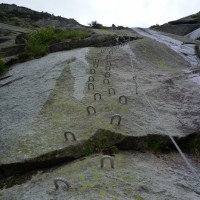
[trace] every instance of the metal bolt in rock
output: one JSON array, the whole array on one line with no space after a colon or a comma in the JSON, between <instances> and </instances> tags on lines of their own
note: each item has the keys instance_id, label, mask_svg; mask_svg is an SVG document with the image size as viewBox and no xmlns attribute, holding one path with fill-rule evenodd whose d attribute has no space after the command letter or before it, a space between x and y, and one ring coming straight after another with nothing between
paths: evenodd
<instances>
[{"instance_id":1,"label":"metal bolt in rock","mask_svg":"<svg viewBox=\"0 0 200 200\"><path fill-rule=\"evenodd\" d=\"M121 121L121 116L118 114L112 116L110 124L113 124L113 120L115 119L119 120L118 121L117 125L120 125Z\"/></svg>"},{"instance_id":2,"label":"metal bolt in rock","mask_svg":"<svg viewBox=\"0 0 200 200\"><path fill-rule=\"evenodd\" d=\"M98 67L98 63L94 63L93 66L94 67Z\"/></svg>"},{"instance_id":3,"label":"metal bolt in rock","mask_svg":"<svg viewBox=\"0 0 200 200\"><path fill-rule=\"evenodd\" d=\"M90 110L92 109L93 110L93 114L97 113L96 112L95 108L93 106L89 106L88 105L87 110L89 116L91 114Z\"/></svg>"},{"instance_id":4,"label":"metal bolt in rock","mask_svg":"<svg viewBox=\"0 0 200 200\"><path fill-rule=\"evenodd\" d=\"M123 95L119 97L119 101L121 104L127 104L127 97ZM123 103L122 99L124 99L124 103Z\"/></svg>"},{"instance_id":5,"label":"metal bolt in rock","mask_svg":"<svg viewBox=\"0 0 200 200\"><path fill-rule=\"evenodd\" d=\"M111 50L110 49L109 54L113 54L113 50Z\"/></svg>"},{"instance_id":6,"label":"metal bolt in rock","mask_svg":"<svg viewBox=\"0 0 200 200\"><path fill-rule=\"evenodd\" d=\"M94 90L94 84L93 83L89 83L88 86L88 90L92 89L91 88L91 85L93 90Z\"/></svg>"},{"instance_id":7,"label":"metal bolt in rock","mask_svg":"<svg viewBox=\"0 0 200 200\"><path fill-rule=\"evenodd\" d=\"M94 81L94 77L93 76L89 76L88 80L89 82Z\"/></svg>"},{"instance_id":8,"label":"metal bolt in rock","mask_svg":"<svg viewBox=\"0 0 200 200\"><path fill-rule=\"evenodd\" d=\"M68 131L64 133L65 140L67 141L68 140L67 135L70 134L75 142L76 140L76 138L74 133L69 131Z\"/></svg>"},{"instance_id":9,"label":"metal bolt in rock","mask_svg":"<svg viewBox=\"0 0 200 200\"><path fill-rule=\"evenodd\" d=\"M106 159L110 160L111 168L114 168L114 158L110 156L106 155L107 156L103 156L100 161L101 168L105 167L104 166L104 160Z\"/></svg>"},{"instance_id":10,"label":"metal bolt in rock","mask_svg":"<svg viewBox=\"0 0 200 200\"><path fill-rule=\"evenodd\" d=\"M96 70L94 69L90 69L90 74L95 74L96 72Z\"/></svg>"},{"instance_id":11,"label":"metal bolt in rock","mask_svg":"<svg viewBox=\"0 0 200 200\"><path fill-rule=\"evenodd\" d=\"M107 55L106 58L107 59L111 59L111 55Z\"/></svg>"},{"instance_id":12,"label":"metal bolt in rock","mask_svg":"<svg viewBox=\"0 0 200 200\"><path fill-rule=\"evenodd\" d=\"M106 71L110 71L110 66L106 66L105 69Z\"/></svg>"},{"instance_id":13,"label":"metal bolt in rock","mask_svg":"<svg viewBox=\"0 0 200 200\"><path fill-rule=\"evenodd\" d=\"M97 94L99 96L99 100L100 100L102 96L101 95L100 93L95 93L94 96L94 100L96 100Z\"/></svg>"},{"instance_id":14,"label":"metal bolt in rock","mask_svg":"<svg viewBox=\"0 0 200 200\"><path fill-rule=\"evenodd\" d=\"M103 82L105 85L106 81L108 85L110 83L109 79L104 79Z\"/></svg>"},{"instance_id":15,"label":"metal bolt in rock","mask_svg":"<svg viewBox=\"0 0 200 200\"><path fill-rule=\"evenodd\" d=\"M94 63L99 63L99 60L98 59L94 59Z\"/></svg>"},{"instance_id":16,"label":"metal bolt in rock","mask_svg":"<svg viewBox=\"0 0 200 200\"><path fill-rule=\"evenodd\" d=\"M106 61L106 66L111 66L111 61Z\"/></svg>"},{"instance_id":17,"label":"metal bolt in rock","mask_svg":"<svg viewBox=\"0 0 200 200\"><path fill-rule=\"evenodd\" d=\"M101 53L97 53L97 57L101 57L103 55Z\"/></svg>"},{"instance_id":18,"label":"metal bolt in rock","mask_svg":"<svg viewBox=\"0 0 200 200\"><path fill-rule=\"evenodd\" d=\"M115 46L113 46L111 52L112 50L112 54L115 50L116 52Z\"/></svg>"},{"instance_id":19,"label":"metal bolt in rock","mask_svg":"<svg viewBox=\"0 0 200 200\"><path fill-rule=\"evenodd\" d=\"M62 182L66 184L67 188L70 188L70 185L66 179L62 178L58 178L54 179L54 184L57 190L59 187L58 182Z\"/></svg>"},{"instance_id":20,"label":"metal bolt in rock","mask_svg":"<svg viewBox=\"0 0 200 200\"><path fill-rule=\"evenodd\" d=\"M111 75L109 72L105 72L105 78L109 78Z\"/></svg>"},{"instance_id":21,"label":"metal bolt in rock","mask_svg":"<svg viewBox=\"0 0 200 200\"><path fill-rule=\"evenodd\" d=\"M115 94L115 89L113 88L109 88L108 91L108 92L110 95L112 90L113 94Z\"/></svg>"}]
</instances>

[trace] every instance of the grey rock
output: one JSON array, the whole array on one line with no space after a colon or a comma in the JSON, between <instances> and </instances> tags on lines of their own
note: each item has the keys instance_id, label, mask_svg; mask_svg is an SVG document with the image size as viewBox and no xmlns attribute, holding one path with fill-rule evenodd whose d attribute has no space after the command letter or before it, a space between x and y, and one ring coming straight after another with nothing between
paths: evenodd
<instances>
[{"instance_id":1,"label":"grey rock","mask_svg":"<svg viewBox=\"0 0 200 200\"><path fill-rule=\"evenodd\" d=\"M9 47L5 47L0 49L0 57L5 58L3 57L8 57L24 53L25 51L25 44L17 44L19 45L14 45Z\"/></svg>"},{"instance_id":2,"label":"grey rock","mask_svg":"<svg viewBox=\"0 0 200 200\"><path fill-rule=\"evenodd\" d=\"M144 199L151 200L149 199L162 200L170 199L191 200L198 200L200 197L199 189L195 180L191 178L188 170L184 168L184 164L179 155L175 153L157 156L151 153L127 152L116 154L115 159L115 169L110 168L109 162L105 162L104 168L100 168L100 160L102 156L98 154L60 166L44 173L35 174L32 178L25 183L6 189L0 190L0 198L9 200L14 198L23 200L28 199L57 199L61 200L68 199L75 199L79 200L86 199L117 199L121 200ZM65 184L60 184L58 189L55 189L53 182L58 177L62 177L62 179L67 180L71 187L67 188ZM198 169L200 167L198 163Z\"/></svg>"},{"instance_id":3,"label":"grey rock","mask_svg":"<svg viewBox=\"0 0 200 200\"><path fill-rule=\"evenodd\" d=\"M110 84L102 84L104 79L107 53L102 53L96 73L94 83L95 91L87 89L87 81L90 74L90 70L93 66L93 60L100 51L100 48L79 49L65 52L53 53L39 59L16 65L5 75L8 77L0 80L1 88L0 104L1 114L1 137L0 162L1 176L7 176L46 165L55 164L60 161L65 160L75 159L93 152L103 152L112 153L112 148L117 146L122 150L130 150L130 149L147 151L156 145L167 146L171 143L167 134L171 134L178 142L193 134L198 135L200 127L199 119L200 111L199 107L200 103L199 75L198 68L194 69L190 67L190 63L168 46L156 41L145 37L144 39L131 41L130 46L126 45L117 49L111 56ZM158 177L155 173L147 180L151 184L137 183L134 189L141 193L144 198L151 194L153 198L157 192L166 199L178 197L168 189L159 186L155 183L151 179L156 176L159 182L167 178L169 173L162 176L162 172ZM63 134L67 131L72 131L76 136L76 141L66 141ZM118 114L122 117L120 125L116 123L110 124L111 116ZM88 116L86 108L89 104L96 109L96 113ZM155 114L142 94L145 93L158 114L159 119ZM103 98L99 101L94 101L93 95L97 92L101 93ZM124 94L128 100L128 104L120 104L118 100ZM136 74L139 86L137 95L133 78ZM116 90L116 95L109 95L107 90L112 87ZM79 183L75 190L77 192L83 183ZM95 183L97 189L102 187L100 183ZM198 171L197 164L194 160L194 168ZM132 193L126 198L133 198L134 194ZM192 192L192 195L196 198L198 194ZM183 189L175 188L179 193ZM50 196L54 195L54 191L50 191ZM42 192L36 194L46 196ZM140 155L137 159L144 159ZM131 188L126 188L127 193ZM111 196L117 195L111 192ZM80 194L84 200L84 194ZM22 190L21 196L25 195ZM87 200L88 191L85 195ZM95 192L94 196L99 197Z\"/></svg>"},{"instance_id":4,"label":"grey rock","mask_svg":"<svg viewBox=\"0 0 200 200\"><path fill-rule=\"evenodd\" d=\"M26 42L27 34L23 33L18 35L17 35L15 39L15 43L18 44L25 44Z\"/></svg>"}]
</instances>

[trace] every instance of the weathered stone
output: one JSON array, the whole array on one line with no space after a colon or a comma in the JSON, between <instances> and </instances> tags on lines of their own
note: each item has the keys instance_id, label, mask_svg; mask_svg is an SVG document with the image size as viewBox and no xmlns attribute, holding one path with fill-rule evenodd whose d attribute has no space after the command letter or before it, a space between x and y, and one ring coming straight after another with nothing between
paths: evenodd
<instances>
[{"instance_id":1,"label":"weathered stone","mask_svg":"<svg viewBox=\"0 0 200 200\"><path fill-rule=\"evenodd\" d=\"M52 53L53 52L61 51L66 50L75 49L73 48L87 47L91 46L96 47L107 46L112 45L116 45L117 41L111 36L104 35L92 34L91 37L84 39L80 40L72 39L74 40L69 40L62 42L54 44L50 46L49 45L48 51Z\"/></svg>"},{"instance_id":2,"label":"weathered stone","mask_svg":"<svg viewBox=\"0 0 200 200\"><path fill-rule=\"evenodd\" d=\"M137 152L123 152L114 156L115 168L111 169L109 161L105 160L103 169L100 164L101 155L93 155L58 167L42 173L42 171L32 176L31 179L20 185L16 185L11 188L0 190L0 199L19 199L23 200L28 199L57 199L61 200L68 199L75 199L79 200L86 199L117 199L121 200L144 199L155 199L164 200L169 199L173 200L178 199L184 200L200 198L200 191L196 181L190 177L190 172L184 167L184 163L178 154L174 153L163 155L159 154L155 155L151 153L145 152L141 153ZM61 178L67 181L71 188L60 182L59 187L56 189L54 185L54 179ZM200 169L199 162L196 168Z\"/></svg>"},{"instance_id":3,"label":"weathered stone","mask_svg":"<svg viewBox=\"0 0 200 200\"><path fill-rule=\"evenodd\" d=\"M17 35L15 39L15 43L18 44L25 44L27 36L27 34L23 33L18 35Z\"/></svg>"},{"instance_id":4,"label":"weathered stone","mask_svg":"<svg viewBox=\"0 0 200 200\"><path fill-rule=\"evenodd\" d=\"M200 58L200 45L195 45L195 50L198 57Z\"/></svg>"},{"instance_id":5,"label":"weathered stone","mask_svg":"<svg viewBox=\"0 0 200 200\"><path fill-rule=\"evenodd\" d=\"M64 160L68 160L92 153L104 151L112 153L112 147L117 146L121 149L127 149L147 150L158 146L171 147L170 141L166 134L169 133L177 138L182 138L192 133L198 133L200 128L199 117L199 101L200 97L199 86L186 72L190 65L182 57L166 46L150 39L144 39L132 41L129 46L124 46L118 49L111 55L110 84L103 84L107 54L103 52L96 71L94 85L95 90L87 90L87 82L90 75L89 64L93 66L93 60L100 50L99 48L82 49L51 54L43 58L17 65L6 75L10 78L0 80L0 84L8 84L0 88L2 94L0 103L2 116L0 162L1 176L9 175L17 171L21 173L20 168L24 170L37 168L46 165L54 164ZM63 133L70 130L76 135L77 141L65 141ZM111 117L118 113L122 118L120 125L116 123L110 124ZM158 113L159 119L154 113L142 93L146 94ZM89 104L96 109L96 113L89 116L86 109ZM124 94L128 99L128 104L120 104L118 98ZM101 101L94 101L93 94L99 91L102 95ZM136 95L136 87L133 78L136 74L140 86ZM115 88L116 94L111 96L108 92L108 88ZM11 80L17 80L10 85ZM163 123L167 130L163 127Z\"/></svg>"},{"instance_id":6,"label":"weathered stone","mask_svg":"<svg viewBox=\"0 0 200 200\"><path fill-rule=\"evenodd\" d=\"M188 34L186 35L185 36L191 39L196 40L199 38L200 38L200 28L196 29Z\"/></svg>"},{"instance_id":7,"label":"weathered stone","mask_svg":"<svg viewBox=\"0 0 200 200\"><path fill-rule=\"evenodd\" d=\"M161 31L174 34L183 36L188 34L195 30L195 29L199 28L200 24L199 23L197 24L184 24L174 25L166 23L167 24L164 24L160 26L155 27L154 29L158 31Z\"/></svg>"},{"instance_id":8,"label":"weathered stone","mask_svg":"<svg viewBox=\"0 0 200 200\"><path fill-rule=\"evenodd\" d=\"M0 57L8 57L20 54L24 52L25 50L25 45L23 44L19 45L14 45L9 47L1 48L0 53Z\"/></svg>"}]
</instances>

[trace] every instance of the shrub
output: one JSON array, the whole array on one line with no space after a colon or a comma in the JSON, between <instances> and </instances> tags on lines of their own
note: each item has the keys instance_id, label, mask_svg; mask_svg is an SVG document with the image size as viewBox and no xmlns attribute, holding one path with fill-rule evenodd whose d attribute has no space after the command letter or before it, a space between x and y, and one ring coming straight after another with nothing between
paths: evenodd
<instances>
[{"instance_id":1,"label":"shrub","mask_svg":"<svg viewBox=\"0 0 200 200\"><path fill-rule=\"evenodd\" d=\"M151 29L159 27L159 24L154 25L150 26L150 30Z\"/></svg>"},{"instance_id":2,"label":"shrub","mask_svg":"<svg viewBox=\"0 0 200 200\"><path fill-rule=\"evenodd\" d=\"M170 148L168 143L169 142L161 139L155 139L153 140L154 139L148 141L148 146L151 150L156 151L164 151L166 152L170 150Z\"/></svg>"},{"instance_id":3,"label":"shrub","mask_svg":"<svg viewBox=\"0 0 200 200\"><path fill-rule=\"evenodd\" d=\"M37 31L30 33L28 38L28 42L32 44L37 43L43 44L47 44L51 41L53 36L54 36L55 33L53 29L51 28L46 29L44 28L40 28L42 29L38 29Z\"/></svg>"},{"instance_id":4,"label":"shrub","mask_svg":"<svg viewBox=\"0 0 200 200\"><path fill-rule=\"evenodd\" d=\"M28 50L32 51L30 52L32 53L36 56L45 55L46 51L47 51L47 47L43 44L34 43L36 44L32 44L32 45L28 47Z\"/></svg>"},{"instance_id":5,"label":"shrub","mask_svg":"<svg viewBox=\"0 0 200 200\"><path fill-rule=\"evenodd\" d=\"M96 21L91 21L93 22L89 23L89 27L90 26L93 28L99 29L104 28L104 26Z\"/></svg>"},{"instance_id":6,"label":"shrub","mask_svg":"<svg viewBox=\"0 0 200 200\"><path fill-rule=\"evenodd\" d=\"M121 26L117 26L117 28L118 30L123 29L128 29L128 27Z\"/></svg>"},{"instance_id":7,"label":"shrub","mask_svg":"<svg viewBox=\"0 0 200 200\"><path fill-rule=\"evenodd\" d=\"M29 34L27 40L27 48L28 52L32 54L34 56L40 56L44 55L47 51L47 48L49 45L54 43L63 41L65 39L81 39L85 38L89 36L89 32L77 30L65 30L55 31L55 29L51 28L42 28Z\"/></svg>"}]
</instances>

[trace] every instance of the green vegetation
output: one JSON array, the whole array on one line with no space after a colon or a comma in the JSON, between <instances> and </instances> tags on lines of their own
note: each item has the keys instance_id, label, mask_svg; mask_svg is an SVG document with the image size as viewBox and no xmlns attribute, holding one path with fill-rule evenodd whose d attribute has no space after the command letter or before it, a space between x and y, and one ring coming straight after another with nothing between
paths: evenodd
<instances>
[{"instance_id":1,"label":"green vegetation","mask_svg":"<svg viewBox=\"0 0 200 200\"><path fill-rule=\"evenodd\" d=\"M12 19L14 21L16 20L11 18L17 17L20 18L28 18L33 21L37 21L41 19L47 19L49 18L56 19L60 17L57 17L52 14L50 14L46 12L40 12L29 10L31 9L24 8L20 10L17 6L13 4L11 9L7 9L6 16L5 13L4 9L3 11L4 5L4 4L1 5L2 11L0 13L0 17L3 17L0 20L1 22L5 20L5 18L10 19Z\"/></svg>"},{"instance_id":2,"label":"green vegetation","mask_svg":"<svg viewBox=\"0 0 200 200\"><path fill-rule=\"evenodd\" d=\"M189 148L194 149L200 149L200 139L198 138L194 138L196 137L192 138L188 144Z\"/></svg>"},{"instance_id":3,"label":"green vegetation","mask_svg":"<svg viewBox=\"0 0 200 200\"><path fill-rule=\"evenodd\" d=\"M8 36L11 35L11 31L6 31L5 33L4 31L4 36Z\"/></svg>"},{"instance_id":4,"label":"green vegetation","mask_svg":"<svg viewBox=\"0 0 200 200\"><path fill-rule=\"evenodd\" d=\"M151 29L159 27L159 24L154 25L150 26Z\"/></svg>"},{"instance_id":5,"label":"green vegetation","mask_svg":"<svg viewBox=\"0 0 200 200\"><path fill-rule=\"evenodd\" d=\"M105 130L101 130L100 132L88 140L84 146L85 155L87 156L93 153L102 153L106 154L111 155L118 153L118 148L115 144L122 140L123 140L124 136L119 135L113 132Z\"/></svg>"},{"instance_id":6,"label":"green vegetation","mask_svg":"<svg viewBox=\"0 0 200 200\"><path fill-rule=\"evenodd\" d=\"M194 14L181 18L182 19L197 19L198 22L200 22L200 12L199 12L195 14Z\"/></svg>"},{"instance_id":7,"label":"green vegetation","mask_svg":"<svg viewBox=\"0 0 200 200\"><path fill-rule=\"evenodd\" d=\"M118 26L115 28L118 30L128 29L130 27Z\"/></svg>"},{"instance_id":8,"label":"green vegetation","mask_svg":"<svg viewBox=\"0 0 200 200\"><path fill-rule=\"evenodd\" d=\"M164 151L166 152L170 150L170 148L168 142L163 139L163 140L160 138L156 138L158 139L152 139L148 140L148 145L149 149L151 149L153 151Z\"/></svg>"},{"instance_id":9,"label":"green vegetation","mask_svg":"<svg viewBox=\"0 0 200 200\"><path fill-rule=\"evenodd\" d=\"M190 135L182 142L182 146L185 151L189 151L189 152L194 154L198 156L200 155L200 140L199 133L194 134Z\"/></svg>"},{"instance_id":10,"label":"green vegetation","mask_svg":"<svg viewBox=\"0 0 200 200\"><path fill-rule=\"evenodd\" d=\"M200 22L200 12L197 13L190 16L191 18L195 18L199 21L197 22Z\"/></svg>"},{"instance_id":11,"label":"green vegetation","mask_svg":"<svg viewBox=\"0 0 200 200\"><path fill-rule=\"evenodd\" d=\"M91 28L101 29L105 27L104 26L96 21L92 21L92 22L88 24Z\"/></svg>"},{"instance_id":12,"label":"green vegetation","mask_svg":"<svg viewBox=\"0 0 200 200\"><path fill-rule=\"evenodd\" d=\"M35 57L41 56L47 53L47 47L51 44L55 43L60 42L66 39L82 39L87 37L91 34L89 32L77 30L64 30L56 31L55 29L51 28L42 28L29 34L27 40L27 51Z\"/></svg>"},{"instance_id":13,"label":"green vegetation","mask_svg":"<svg viewBox=\"0 0 200 200\"><path fill-rule=\"evenodd\" d=\"M103 153L111 155L118 153L118 148L113 143L106 140L103 140L99 141L93 139L93 138L91 139L90 139L89 143L85 146L84 151L85 155L88 156L94 153Z\"/></svg>"},{"instance_id":14,"label":"green vegetation","mask_svg":"<svg viewBox=\"0 0 200 200\"><path fill-rule=\"evenodd\" d=\"M138 194L136 194L135 196L134 194L134 199L137 200L143 200L145 199Z\"/></svg>"},{"instance_id":15,"label":"green vegetation","mask_svg":"<svg viewBox=\"0 0 200 200\"><path fill-rule=\"evenodd\" d=\"M84 149L85 155L86 156L88 156L94 153L103 153L111 155L118 153L118 149L115 145L111 146L107 146L105 145L103 146L99 146L95 148L93 147L87 147Z\"/></svg>"},{"instance_id":16,"label":"green vegetation","mask_svg":"<svg viewBox=\"0 0 200 200\"><path fill-rule=\"evenodd\" d=\"M22 175L23 174L16 174L13 176L6 178L2 180L1 179L0 185L0 189L3 189L10 188L15 185L20 185L26 182L32 178L32 176L36 174L38 172L34 171L32 171L27 173L26 173ZM1 196L1 190L0 192L0 198Z\"/></svg>"},{"instance_id":17,"label":"green vegetation","mask_svg":"<svg viewBox=\"0 0 200 200\"><path fill-rule=\"evenodd\" d=\"M4 72L5 70L5 63L1 58L0 60L0 74Z\"/></svg>"},{"instance_id":18,"label":"green vegetation","mask_svg":"<svg viewBox=\"0 0 200 200\"><path fill-rule=\"evenodd\" d=\"M91 28L100 29L107 29L105 30L109 29L108 30L112 29L119 30L128 29L128 27L120 26L115 26L115 24L111 24L113 25L111 27L103 26L103 25L99 23L95 20L96 21L92 21L92 22L88 24Z\"/></svg>"}]
</instances>

